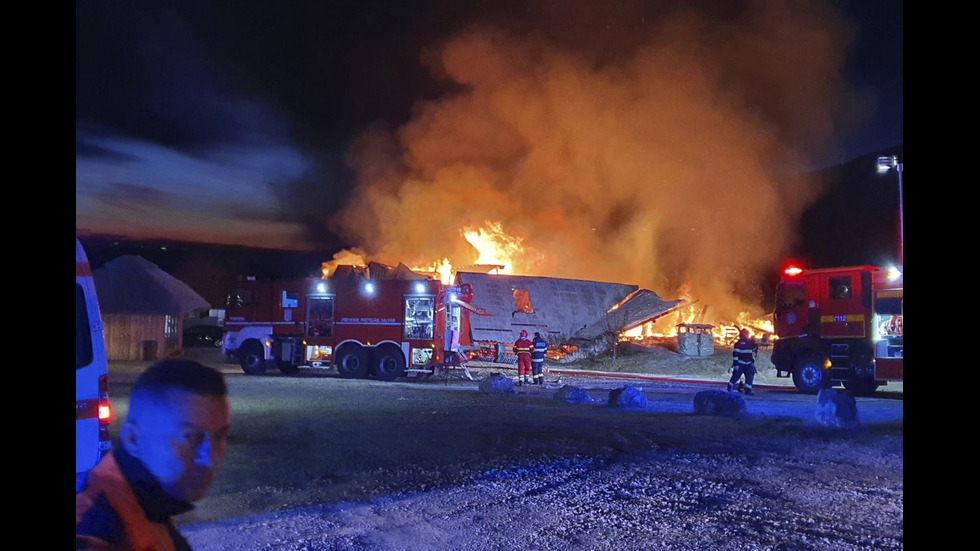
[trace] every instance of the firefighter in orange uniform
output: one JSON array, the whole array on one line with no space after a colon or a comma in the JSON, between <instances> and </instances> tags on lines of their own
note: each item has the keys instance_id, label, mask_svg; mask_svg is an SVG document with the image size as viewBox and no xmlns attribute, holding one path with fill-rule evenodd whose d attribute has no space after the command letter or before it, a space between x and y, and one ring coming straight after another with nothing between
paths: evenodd
<instances>
[{"instance_id":1,"label":"firefighter in orange uniform","mask_svg":"<svg viewBox=\"0 0 980 551\"><path fill-rule=\"evenodd\" d=\"M531 356L534 344L528 338L528 334L526 330L520 331L520 338L514 343L513 351L517 356L517 361L519 380L520 385L533 383L532 376L532 363Z\"/></svg>"}]
</instances>

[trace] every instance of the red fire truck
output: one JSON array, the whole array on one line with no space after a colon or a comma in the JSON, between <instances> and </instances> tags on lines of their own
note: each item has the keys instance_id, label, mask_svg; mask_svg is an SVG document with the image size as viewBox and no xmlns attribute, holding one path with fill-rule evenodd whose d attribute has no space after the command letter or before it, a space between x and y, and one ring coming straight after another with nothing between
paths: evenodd
<instances>
[{"instance_id":1,"label":"red fire truck","mask_svg":"<svg viewBox=\"0 0 980 551\"><path fill-rule=\"evenodd\" d=\"M447 365L464 359L458 356L468 343L470 312L484 313L471 305L473 294L471 285L446 286L436 279L413 273L407 280L403 271L398 278L371 278L367 269L341 265L329 278L268 281L244 278L229 295L226 310L223 350L227 357L237 359L246 374L261 374L273 366L285 373L293 373L304 367L326 369L336 367L341 376L347 378L372 378L385 381L424 373L431 374L435 365Z\"/></svg>"},{"instance_id":2,"label":"red fire truck","mask_svg":"<svg viewBox=\"0 0 980 551\"><path fill-rule=\"evenodd\" d=\"M779 377L792 377L794 384L802 392L815 395L820 389L840 385L858 396L871 395L880 386L890 381L903 381L903 278L900 270L868 266L861 266L803 270L795 265L785 269L777 288L774 316L774 327L777 338L773 346L772 361Z\"/></svg>"}]
</instances>

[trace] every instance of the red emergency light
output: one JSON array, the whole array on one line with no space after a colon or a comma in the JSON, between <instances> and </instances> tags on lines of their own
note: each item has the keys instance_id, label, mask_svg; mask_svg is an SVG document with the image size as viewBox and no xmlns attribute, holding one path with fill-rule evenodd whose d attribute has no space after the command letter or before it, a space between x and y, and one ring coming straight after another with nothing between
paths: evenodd
<instances>
[{"instance_id":1,"label":"red emergency light","mask_svg":"<svg viewBox=\"0 0 980 551\"><path fill-rule=\"evenodd\" d=\"M800 267L795 265L788 265L783 271L784 274L790 277L795 277L801 274L804 270Z\"/></svg>"}]
</instances>

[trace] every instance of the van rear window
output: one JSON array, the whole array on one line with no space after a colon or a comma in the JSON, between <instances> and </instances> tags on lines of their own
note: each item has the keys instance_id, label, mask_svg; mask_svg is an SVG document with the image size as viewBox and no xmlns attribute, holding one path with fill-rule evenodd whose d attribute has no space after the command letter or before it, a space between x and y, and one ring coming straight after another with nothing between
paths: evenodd
<instances>
[{"instance_id":1,"label":"van rear window","mask_svg":"<svg viewBox=\"0 0 980 551\"><path fill-rule=\"evenodd\" d=\"M86 302L85 293L81 285L76 283L76 371L91 364L93 360L93 347L91 337L88 312Z\"/></svg>"}]
</instances>

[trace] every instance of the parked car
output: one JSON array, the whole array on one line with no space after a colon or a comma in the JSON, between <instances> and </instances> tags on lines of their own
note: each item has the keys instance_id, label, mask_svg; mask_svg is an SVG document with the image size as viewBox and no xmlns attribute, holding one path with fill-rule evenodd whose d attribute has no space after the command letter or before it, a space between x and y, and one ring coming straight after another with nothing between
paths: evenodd
<instances>
[{"instance_id":1,"label":"parked car","mask_svg":"<svg viewBox=\"0 0 980 551\"><path fill-rule=\"evenodd\" d=\"M185 347L204 346L209 346L219 348L222 346L223 332L223 328L219 326L209 325L196 325L185 327L183 331L183 344Z\"/></svg>"}]
</instances>

